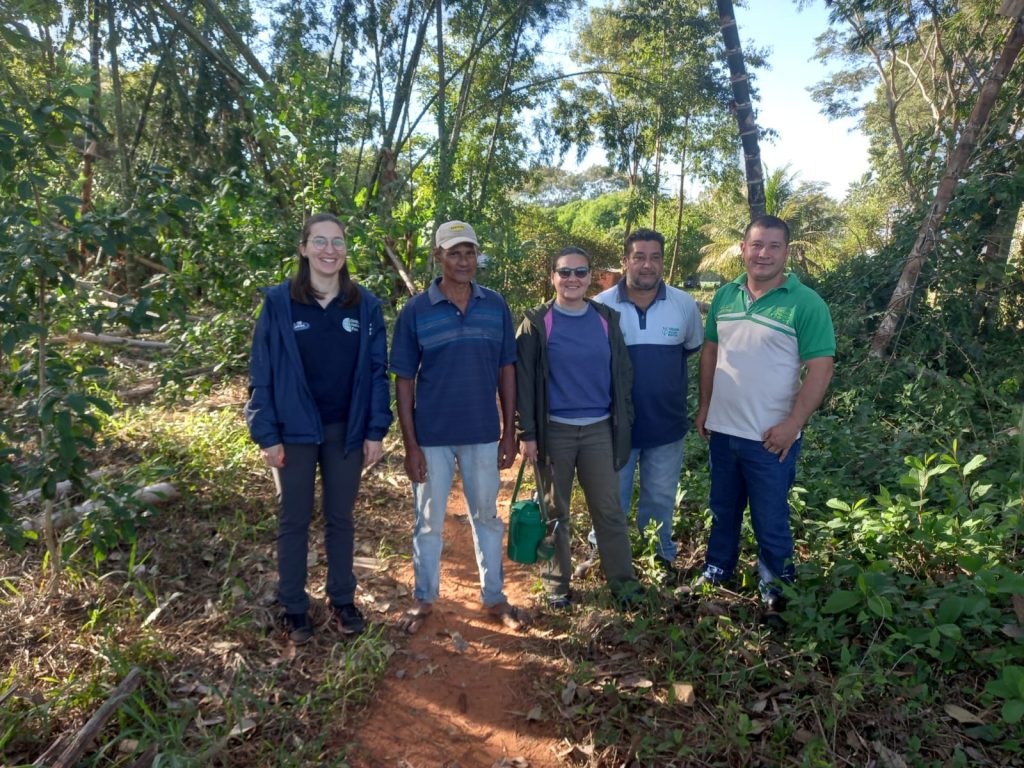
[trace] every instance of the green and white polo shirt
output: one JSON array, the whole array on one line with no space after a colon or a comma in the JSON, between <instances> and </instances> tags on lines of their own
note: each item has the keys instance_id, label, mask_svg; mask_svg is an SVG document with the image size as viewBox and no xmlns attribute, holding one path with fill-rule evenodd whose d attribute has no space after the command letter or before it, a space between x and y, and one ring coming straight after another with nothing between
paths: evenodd
<instances>
[{"instance_id":1,"label":"green and white polo shirt","mask_svg":"<svg viewBox=\"0 0 1024 768\"><path fill-rule=\"evenodd\" d=\"M705 339L718 345L718 356L706 426L707 430L760 441L763 433L789 416L801 383L801 362L820 357L834 357L836 345L830 310L820 296L791 273L783 284L753 301L747 291L745 274L722 287L713 298L706 322Z\"/></svg>"}]
</instances>

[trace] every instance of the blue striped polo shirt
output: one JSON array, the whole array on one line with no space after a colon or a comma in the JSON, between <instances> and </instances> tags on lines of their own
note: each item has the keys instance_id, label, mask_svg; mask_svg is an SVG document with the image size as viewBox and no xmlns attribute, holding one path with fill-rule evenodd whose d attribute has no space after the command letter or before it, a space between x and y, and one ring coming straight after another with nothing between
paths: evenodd
<instances>
[{"instance_id":1,"label":"blue striped polo shirt","mask_svg":"<svg viewBox=\"0 0 1024 768\"><path fill-rule=\"evenodd\" d=\"M516 362L516 347L510 310L504 299L496 292L473 283L471 297L465 313L445 297L438 277L426 291L410 299L400 312L395 327L390 358L390 371L397 376L415 380L415 427L417 440L421 446L465 445L496 442L500 437L501 426L496 397L500 368Z\"/></svg>"}]
</instances>

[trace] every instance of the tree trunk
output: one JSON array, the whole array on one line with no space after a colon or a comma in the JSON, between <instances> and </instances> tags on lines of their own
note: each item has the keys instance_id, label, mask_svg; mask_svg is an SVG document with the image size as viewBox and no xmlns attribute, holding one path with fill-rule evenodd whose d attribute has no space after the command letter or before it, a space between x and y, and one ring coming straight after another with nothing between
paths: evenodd
<instances>
[{"instance_id":1,"label":"tree trunk","mask_svg":"<svg viewBox=\"0 0 1024 768\"><path fill-rule=\"evenodd\" d=\"M498 103L495 124L490 137L487 154L482 174L480 192L476 210L483 210L487 199L487 190L489 183L490 172L496 148L497 140L502 123L502 119L509 94L513 72L518 56L518 49L521 37L526 25L525 16L516 33L512 46L512 50L506 70L502 85L501 96Z\"/></svg>"},{"instance_id":2,"label":"tree trunk","mask_svg":"<svg viewBox=\"0 0 1024 768\"><path fill-rule=\"evenodd\" d=\"M662 145L660 129L656 139L655 154L654 193L653 191L651 229L657 231L657 219L660 190L661 153Z\"/></svg>"},{"instance_id":3,"label":"tree trunk","mask_svg":"<svg viewBox=\"0 0 1024 768\"><path fill-rule=\"evenodd\" d=\"M207 0L200 1L220 29L236 48L238 52L267 88L272 92L276 92L277 88L274 80L264 67L256 56L220 10L217 3Z\"/></svg>"},{"instance_id":4,"label":"tree trunk","mask_svg":"<svg viewBox=\"0 0 1024 768\"><path fill-rule=\"evenodd\" d=\"M112 92L114 101L114 109L117 149L122 171L122 194L126 205L130 204L131 192L131 179L123 105L119 61L117 50L119 39L118 27L112 0L107 0L106 4L108 33L108 44Z\"/></svg>"},{"instance_id":5,"label":"tree trunk","mask_svg":"<svg viewBox=\"0 0 1024 768\"><path fill-rule=\"evenodd\" d=\"M408 60L404 62L392 102L388 119L383 131L374 167L368 181L368 188L371 192L364 204L364 209L368 210L383 170L385 161L391 154L398 154L395 139L402 116L407 113L412 97L413 80L418 66L431 16L429 9L419 20L415 38ZM384 88L383 81L383 72L376 78L380 95L382 116L387 111L383 99ZM413 9L411 4L406 16L403 40L407 36L411 26ZM403 49L402 61L405 53Z\"/></svg>"},{"instance_id":6,"label":"tree trunk","mask_svg":"<svg viewBox=\"0 0 1024 768\"><path fill-rule=\"evenodd\" d=\"M669 269L668 282L672 283L677 262L680 246L682 218L684 209L684 191L685 167L689 132L688 128L690 117L688 114L684 119L683 144L680 153L680 176L675 234L671 264Z\"/></svg>"},{"instance_id":7,"label":"tree trunk","mask_svg":"<svg viewBox=\"0 0 1024 768\"><path fill-rule=\"evenodd\" d=\"M870 343L869 355L877 360L885 357L904 319L925 259L929 256L958 182L976 146L978 137L983 130L1005 79L1012 68L1024 43L1024 22L1018 16L1007 36L1003 49L980 92L977 101L954 151L950 158L944 175L938 186L935 198L920 228L917 239L905 261L904 267L879 326Z\"/></svg>"},{"instance_id":8,"label":"tree trunk","mask_svg":"<svg viewBox=\"0 0 1024 768\"><path fill-rule=\"evenodd\" d=\"M451 158L446 120L447 101L443 31L443 2L437 0L435 7L438 91L437 104L438 166L437 184L435 192L434 230L448 218L448 206L451 178Z\"/></svg>"},{"instance_id":9,"label":"tree trunk","mask_svg":"<svg viewBox=\"0 0 1024 768\"><path fill-rule=\"evenodd\" d=\"M40 272L39 279L38 316L39 323L38 342L38 382L37 393L40 410L49 386L48 381L48 372L46 360L48 352L47 337L48 320L46 306L48 284L45 276ZM53 577L49 583L48 594L53 595L58 589L62 571L62 555L54 523L54 499L44 498L41 518L43 535L49 556ZM39 446L41 455L45 457L51 439L50 430L40 422Z\"/></svg>"},{"instance_id":10,"label":"tree trunk","mask_svg":"<svg viewBox=\"0 0 1024 768\"><path fill-rule=\"evenodd\" d=\"M981 278L975 300L974 314L977 321L978 333L985 335L993 333L999 327L999 307L1006 270L1014 232L1020 209L1019 205L1010 206L1004 205L997 212L992 228L985 236L985 244L980 258Z\"/></svg>"},{"instance_id":11,"label":"tree trunk","mask_svg":"<svg viewBox=\"0 0 1024 768\"><path fill-rule=\"evenodd\" d=\"M744 155L748 203L751 220L765 214L765 201L763 171L758 141L758 130L750 99L749 87L732 0L716 0L720 23L731 79L735 113Z\"/></svg>"}]
</instances>

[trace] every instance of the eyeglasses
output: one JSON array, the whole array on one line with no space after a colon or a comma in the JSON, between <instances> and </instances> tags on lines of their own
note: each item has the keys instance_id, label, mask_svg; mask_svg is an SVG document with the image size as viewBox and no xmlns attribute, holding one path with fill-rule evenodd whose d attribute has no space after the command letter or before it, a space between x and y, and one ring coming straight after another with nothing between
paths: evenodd
<instances>
[{"instance_id":1,"label":"eyeglasses","mask_svg":"<svg viewBox=\"0 0 1024 768\"><path fill-rule=\"evenodd\" d=\"M322 236L318 236L311 239L311 243L314 249L319 250L325 250L329 243L334 249L339 251L345 248L346 244L344 238L340 237L336 237L329 240L328 238Z\"/></svg>"},{"instance_id":2,"label":"eyeglasses","mask_svg":"<svg viewBox=\"0 0 1024 768\"><path fill-rule=\"evenodd\" d=\"M554 269L554 272L563 278L568 278L574 274L577 278L585 278L590 272L590 268L586 266L574 267L576 268L563 267Z\"/></svg>"}]
</instances>

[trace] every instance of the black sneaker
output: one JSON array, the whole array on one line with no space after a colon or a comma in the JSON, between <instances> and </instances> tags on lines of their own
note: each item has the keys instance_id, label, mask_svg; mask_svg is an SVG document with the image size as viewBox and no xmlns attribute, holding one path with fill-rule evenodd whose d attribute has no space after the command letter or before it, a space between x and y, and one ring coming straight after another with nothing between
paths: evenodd
<instances>
[{"instance_id":1,"label":"black sneaker","mask_svg":"<svg viewBox=\"0 0 1024 768\"><path fill-rule=\"evenodd\" d=\"M307 643L312 639L313 633L313 627L306 613L290 614L286 613L283 618L284 628L288 635L290 641L296 645L303 645Z\"/></svg>"},{"instance_id":2,"label":"black sneaker","mask_svg":"<svg viewBox=\"0 0 1024 768\"><path fill-rule=\"evenodd\" d=\"M766 610L771 612L780 613L786 610L787 605L785 597L781 594L771 593L765 600L765 606Z\"/></svg>"},{"instance_id":3,"label":"black sneaker","mask_svg":"<svg viewBox=\"0 0 1024 768\"><path fill-rule=\"evenodd\" d=\"M770 627L778 629L786 627L787 623L781 614L786 608L786 601L784 596L780 594L772 593L764 599L764 608L761 618L762 623Z\"/></svg>"},{"instance_id":4,"label":"black sneaker","mask_svg":"<svg viewBox=\"0 0 1024 768\"><path fill-rule=\"evenodd\" d=\"M567 594L565 595L549 595L547 598L547 606L549 610L556 611L566 611L572 608L572 596Z\"/></svg>"},{"instance_id":5,"label":"black sneaker","mask_svg":"<svg viewBox=\"0 0 1024 768\"><path fill-rule=\"evenodd\" d=\"M366 623L364 618L354 604L347 604L340 606L332 606L333 620L336 627L343 635L356 636L361 634L366 629Z\"/></svg>"},{"instance_id":6,"label":"black sneaker","mask_svg":"<svg viewBox=\"0 0 1024 768\"><path fill-rule=\"evenodd\" d=\"M646 597L644 592L640 587L639 583L634 581L622 585L613 591L614 600L617 609L624 612L629 612L635 610L645 603Z\"/></svg>"}]
</instances>

